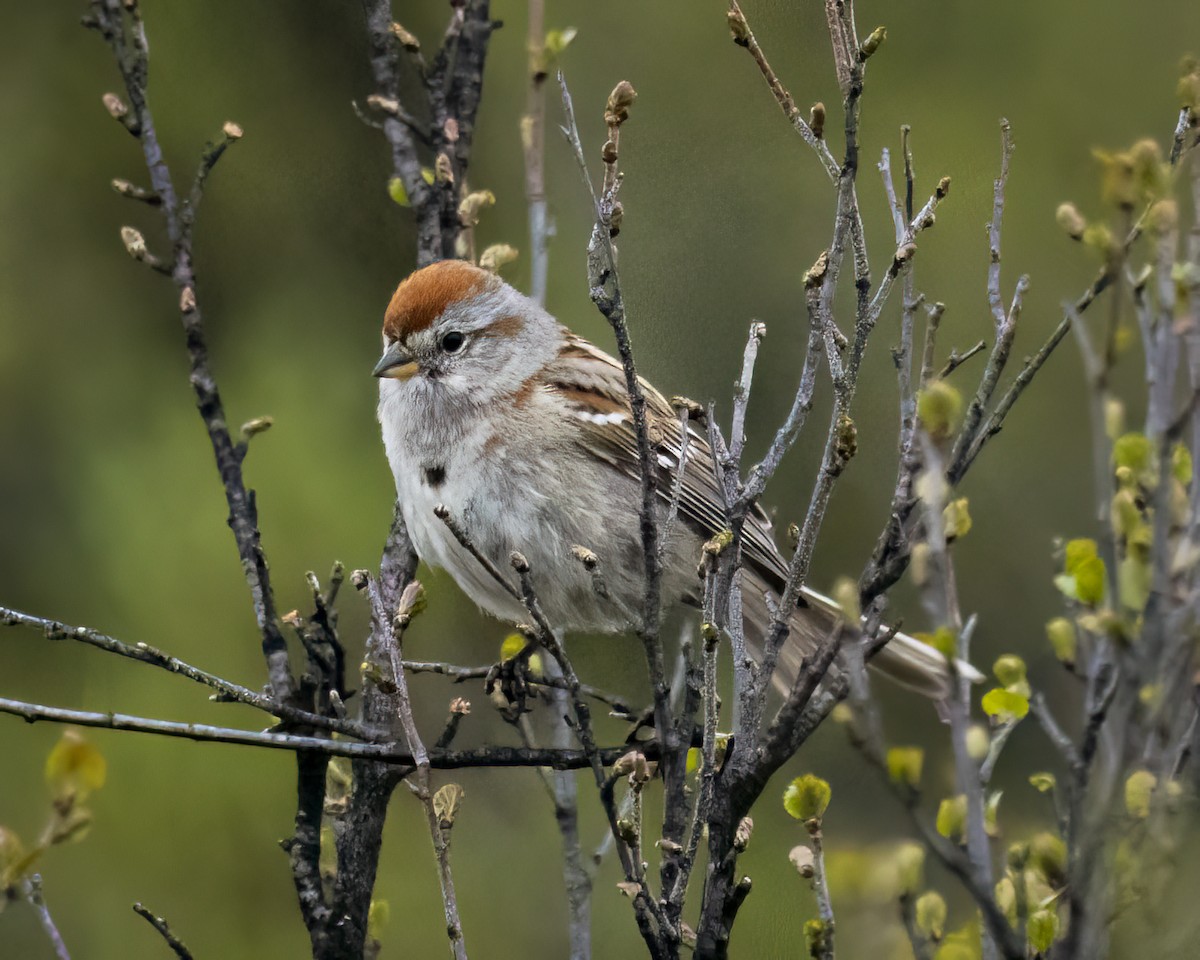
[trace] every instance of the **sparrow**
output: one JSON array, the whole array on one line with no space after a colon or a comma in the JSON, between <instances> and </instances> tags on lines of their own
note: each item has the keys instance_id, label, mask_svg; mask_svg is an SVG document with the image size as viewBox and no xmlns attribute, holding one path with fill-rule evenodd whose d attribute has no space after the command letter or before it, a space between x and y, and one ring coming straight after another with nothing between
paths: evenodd
<instances>
[{"instance_id":1,"label":"sparrow","mask_svg":"<svg viewBox=\"0 0 1200 960\"><path fill-rule=\"evenodd\" d=\"M476 548L504 571L514 550L527 557L534 591L555 630L604 634L628 631L640 619L645 589L640 513L641 491L637 442L623 368L615 358L570 331L542 307L493 274L465 261L444 260L417 270L399 284L384 314L382 355L372 372L379 380L378 417L402 515L415 549L430 565L445 569L480 608L504 621L527 621L527 610L463 546L434 510L448 512L469 535ZM727 526L708 438L692 421L685 424L661 393L642 378L648 430L656 457L659 529L664 531L673 491L679 489L677 516L661 546L663 603L700 606L703 585L696 572L703 544ZM788 564L775 543L767 514L756 506L745 522L740 573L747 649L759 657L787 576ZM950 695L952 673L946 659L930 645L898 632L871 661L871 665L908 687L939 701ZM806 587L788 622L789 631L773 680L778 690L790 691L804 656L831 633L841 613L834 601ZM601 590L580 557L590 550L604 570ZM686 454L681 460L682 430L687 429Z\"/></svg>"}]
</instances>

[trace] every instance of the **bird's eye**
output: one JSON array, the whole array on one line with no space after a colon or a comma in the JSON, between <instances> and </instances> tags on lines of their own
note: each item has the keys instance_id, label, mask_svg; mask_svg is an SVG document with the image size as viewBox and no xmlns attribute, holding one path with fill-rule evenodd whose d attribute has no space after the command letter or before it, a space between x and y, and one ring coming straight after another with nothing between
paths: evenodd
<instances>
[{"instance_id":1,"label":"bird's eye","mask_svg":"<svg viewBox=\"0 0 1200 960\"><path fill-rule=\"evenodd\" d=\"M465 337L463 333L456 331L451 331L444 335L441 341L441 347L444 352L449 353L455 353L462 347L465 341Z\"/></svg>"}]
</instances>

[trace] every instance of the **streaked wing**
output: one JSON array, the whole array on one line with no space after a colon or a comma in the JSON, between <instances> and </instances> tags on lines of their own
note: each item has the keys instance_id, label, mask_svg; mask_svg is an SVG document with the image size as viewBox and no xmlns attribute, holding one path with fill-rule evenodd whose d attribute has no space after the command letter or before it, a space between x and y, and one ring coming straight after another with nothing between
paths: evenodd
<instances>
[{"instance_id":1,"label":"streaked wing","mask_svg":"<svg viewBox=\"0 0 1200 960\"><path fill-rule=\"evenodd\" d=\"M634 481L640 481L637 441L621 363L582 338L566 332L566 343L557 360L546 369L544 387L554 391L580 423L579 442L591 453ZM722 496L715 474L713 456L706 435L689 422L678 516L705 540L726 527ZM651 385L639 377L646 401L647 427L659 465L657 492L664 501L670 500L681 457L680 418L665 398ZM746 522L743 546L743 560L777 591L782 588L787 569L772 537L770 520L757 504Z\"/></svg>"}]
</instances>

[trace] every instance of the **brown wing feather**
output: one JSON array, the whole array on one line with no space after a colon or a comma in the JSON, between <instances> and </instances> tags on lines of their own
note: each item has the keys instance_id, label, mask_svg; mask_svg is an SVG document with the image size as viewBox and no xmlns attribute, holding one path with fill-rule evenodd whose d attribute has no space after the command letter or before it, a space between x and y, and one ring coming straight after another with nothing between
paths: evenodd
<instances>
[{"instance_id":1,"label":"brown wing feather","mask_svg":"<svg viewBox=\"0 0 1200 960\"><path fill-rule=\"evenodd\" d=\"M586 341L564 330L566 343L556 363L549 365L545 387L556 392L568 408L573 408L580 420L579 441L589 452L633 480L641 478L636 437L622 369L618 361ZM750 645L757 646L773 617L770 598L780 596L787 577L787 566L773 539L769 517L756 505L747 519L743 540L743 601ZM726 527L722 492L716 477L713 454L706 436L689 423L683 479L680 489L679 516L696 534L706 539ZM947 662L934 649L904 634L897 634L872 662L903 685L938 701L948 694L950 677ZM782 648L774 685L786 695L805 655L827 636L837 619L837 607L831 600L806 588L789 622L790 642ZM681 455L680 422L672 406L650 383L639 379L645 396L648 427L659 463L658 494L665 502L671 498ZM959 662L958 670L974 680L982 679L971 665Z\"/></svg>"},{"instance_id":2,"label":"brown wing feather","mask_svg":"<svg viewBox=\"0 0 1200 960\"><path fill-rule=\"evenodd\" d=\"M624 371L618 361L583 339L567 333L567 343L557 362L548 368L546 385L581 413L580 440L587 450L635 481L641 478L636 436L625 384ZM717 481L713 456L707 437L689 423L683 480L680 490L679 516L699 535L706 539L726 528L722 492ZM681 457L680 420L668 401L646 380L639 378L646 402L647 427L659 461L658 492L663 501L670 501ZM778 594L786 577L786 566L773 540L770 519L756 504L744 528L743 559ZM586 413L600 413L595 419L585 419Z\"/></svg>"}]
</instances>

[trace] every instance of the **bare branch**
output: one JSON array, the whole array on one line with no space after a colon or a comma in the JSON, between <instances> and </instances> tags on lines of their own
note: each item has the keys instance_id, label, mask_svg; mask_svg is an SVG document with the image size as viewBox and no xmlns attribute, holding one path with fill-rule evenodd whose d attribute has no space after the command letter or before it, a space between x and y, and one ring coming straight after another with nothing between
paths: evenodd
<instances>
[{"instance_id":1,"label":"bare branch","mask_svg":"<svg viewBox=\"0 0 1200 960\"><path fill-rule=\"evenodd\" d=\"M146 920L160 935L179 960L192 960L192 955L188 949L172 932L165 919L154 914L141 903L137 902L131 907L135 912Z\"/></svg>"}]
</instances>

